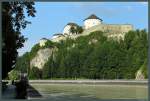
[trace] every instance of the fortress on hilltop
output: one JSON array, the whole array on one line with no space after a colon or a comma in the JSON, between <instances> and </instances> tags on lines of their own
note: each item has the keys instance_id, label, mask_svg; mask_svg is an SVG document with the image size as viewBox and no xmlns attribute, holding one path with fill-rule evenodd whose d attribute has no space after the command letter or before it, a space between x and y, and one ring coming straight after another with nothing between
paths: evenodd
<instances>
[{"instance_id":1,"label":"fortress on hilltop","mask_svg":"<svg viewBox=\"0 0 150 101\"><path fill-rule=\"evenodd\" d=\"M64 28L62 33L54 34L52 38L50 40L54 42L60 42L58 41L63 40L67 38L67 37L74 38L81 36L88 35L91 33L89 32L97 31L101 31L106 33L108 37L116 38L118 39L122 39L120 38L124 39L124 37L125 33L126 33L131 30L133 30L133 25L129 24L106 24L102 22L104 21L95 15L93 14L91 15L84 20L83 19L84 26L82 26L83 32L81 33L73 33L70 31L72 27L76 27L79 26L75 23L71 22L67 24ZM42 46L46 43L47 39L45 38L44 38L40 40L40 46Z\"/></svg>"}]
</instances>

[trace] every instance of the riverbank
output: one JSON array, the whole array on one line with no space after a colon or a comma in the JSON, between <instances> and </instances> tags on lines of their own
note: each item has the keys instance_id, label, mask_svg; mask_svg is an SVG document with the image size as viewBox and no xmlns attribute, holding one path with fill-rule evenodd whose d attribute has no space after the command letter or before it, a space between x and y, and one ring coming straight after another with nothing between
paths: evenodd
<instances>
[{"instance_id":1,"label":"riverbank","mask_svg":"<svg viewBox=\"0 0 150 101\"><path fill-rule=\"evenodd\" d=\"M29 84L112 84L110 85L114 84L118 84L121 85L119 84L129 85L127 84L132 85L147 85L148 84L148 80L29 80Z\"/></svg>"}]
</instances>

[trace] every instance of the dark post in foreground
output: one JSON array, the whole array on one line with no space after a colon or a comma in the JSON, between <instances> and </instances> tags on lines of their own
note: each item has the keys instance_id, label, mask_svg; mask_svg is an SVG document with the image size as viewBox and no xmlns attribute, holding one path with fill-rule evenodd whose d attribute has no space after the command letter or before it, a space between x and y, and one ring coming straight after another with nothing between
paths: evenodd
<instances>
[{"instance_id":1,"label":"dark post in foreground","mask_svg":"<svg viewBox=\"0 0 150 101\"><path fill-rule=\"evenodd\" d=\"M27 76L24 72L23 74L22 72L20 81L16 83L16 94L17 92L16 97L18 99L26 99L27 97L27 89L28 83Z\"/></svg>"}]
</instances>

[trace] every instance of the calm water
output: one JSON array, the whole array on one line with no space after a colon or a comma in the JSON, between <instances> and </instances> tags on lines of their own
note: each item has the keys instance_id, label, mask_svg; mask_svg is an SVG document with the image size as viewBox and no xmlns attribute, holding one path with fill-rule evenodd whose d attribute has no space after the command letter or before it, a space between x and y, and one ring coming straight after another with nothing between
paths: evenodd
<instances>
[{"instance_id":1,"label":"calm water","mask_svg":"<svg viewBox=\"0 0 150 101\"><path fill-rule=\"evenodd\" d=\"M148 95L148 87L145 85L97 85L79 84L32 84L32 88L33 86L42 96L42 98L61 99L61 98L65 100L70 98L80 100L82 101L82 99L91 100L93 99L93 101L100 99L147 99Z\"/></svg>"}]
</instances>

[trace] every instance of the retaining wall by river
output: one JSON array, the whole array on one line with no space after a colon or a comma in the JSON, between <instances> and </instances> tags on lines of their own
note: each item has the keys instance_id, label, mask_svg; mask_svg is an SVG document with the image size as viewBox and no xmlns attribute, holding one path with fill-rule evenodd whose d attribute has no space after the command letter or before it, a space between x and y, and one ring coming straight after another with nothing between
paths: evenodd
<instances>
[{"instance_id":1,"label":"retaining wall by river","mask_svg":"<svg viewBox=\"0 0 150 101\"><path fill-rule=\"evenodd\" d=\"M122 84L129 85L127 84L132 85L147 85L148 84L148 80L29 80L29 84L120 84L118 85Z\"/></svg>"}]
</instances>

